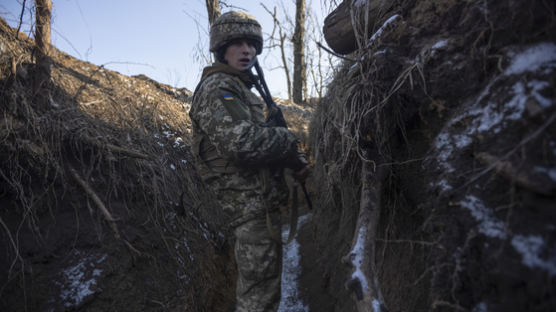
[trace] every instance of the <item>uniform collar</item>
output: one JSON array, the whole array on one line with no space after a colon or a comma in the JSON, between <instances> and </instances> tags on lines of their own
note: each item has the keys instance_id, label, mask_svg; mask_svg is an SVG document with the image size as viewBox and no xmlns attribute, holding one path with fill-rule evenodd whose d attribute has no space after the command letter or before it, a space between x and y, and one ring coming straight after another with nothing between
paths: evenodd
<instances>
[{"instance_id":1,"label":"uniform collar","mask_svg":"<svg viewBox=\"0 0 556 312\"><path fill-rule=\"evenodd\" d=\"M217 73L226 73L237 77L241 79L241 81L245 84L247 88L251 88L253 85L252 75L247 71L241 71L234 68L226 64L219 62L215 62L210 66L204 67L202 75L202 80L211 75Z\"/></svg>"}]
</instances>

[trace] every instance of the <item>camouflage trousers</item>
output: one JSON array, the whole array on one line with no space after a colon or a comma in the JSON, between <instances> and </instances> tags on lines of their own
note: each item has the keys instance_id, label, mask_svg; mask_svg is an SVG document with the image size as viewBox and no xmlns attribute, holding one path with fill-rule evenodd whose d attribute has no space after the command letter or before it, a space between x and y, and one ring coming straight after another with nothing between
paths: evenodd
<instances>
[{"instance_id":1,"label":"camouflage trousers","mask_svg":"<svg viewBox=\"0 0 556 312\"><path fill-rule=\"evenodd\" d=\"M282 253L281 246L271 238L266 223L265 217L250 220L236 227L234 231L236 241L234 248L238 274L236 289L236 312L259 312L276 311L279 305L281 293L281 271ZM273 224L276 233L280 233L279 213L272 213Z\"/></svg>"}]
</instances>

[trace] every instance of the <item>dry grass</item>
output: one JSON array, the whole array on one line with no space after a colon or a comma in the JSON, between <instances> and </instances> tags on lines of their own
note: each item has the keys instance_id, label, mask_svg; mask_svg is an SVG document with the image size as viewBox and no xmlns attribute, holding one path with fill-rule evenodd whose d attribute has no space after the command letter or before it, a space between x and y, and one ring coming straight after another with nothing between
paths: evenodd
<instances>
[{"instance_id":1,"label":"dry grass","mask_svg":"<svg viewBox=\"0 0 556 312\"><path fill-rule=\"evenodd\" d=\"M118 213L137 217L146 216L146 227L159 235L176 266L188 272L191 278L201 278L196 265L185 248L174 248L186 234L190 239L190 247L202 259L207 239L214 249L220 249L226 236L210 191L206 190L196 175L189 149L191 123L187 114L190 91L177 90L142 77L128 77L95 65L74 59L59 51L53 56L52 79L45 89L48 95L48 106L39 106L30 88L34 69L30 53L33 42L27 39L15 39L12 30L0 19L0 35L3 43L0 58L0 155L1 198L10 198L20 218L19 227L8 226L0 215L1 230L7 236L13 261L10 276L23 271L25 263L19 252L19 232L30 230L40 237L39 218L46 213L54 214L54 208L69 195L84 201L82 208L89 209L95 216L102 203L114 213L111 203L119 202L126 208ZM158 256L147 249L133 246L124 235L120 237L116 224L118 214L112 222L110 213L103 212L104 218L110 224L115 235L132 253L149 258ZM87 185L91 190L85 194L83 185ZM73 186L81 179L80 187Z\"/></svg>"}]
</instances>

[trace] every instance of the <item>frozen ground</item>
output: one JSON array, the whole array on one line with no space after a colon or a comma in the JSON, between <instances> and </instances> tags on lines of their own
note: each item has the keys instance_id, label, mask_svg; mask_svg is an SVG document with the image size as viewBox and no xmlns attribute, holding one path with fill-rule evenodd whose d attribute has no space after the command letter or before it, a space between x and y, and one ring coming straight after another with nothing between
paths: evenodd
<instances>
[{"instance_id":1,"label":"frozen ground","mask_svg":"<svg viewBox=\"0 0 556 312\"><path fill-rule=\"evenodd\" d=\"M296 237L288 245L283 245L282 283L281 284L281 301L279 307L278 312L308 312L309 310L308 306L301 300L298 287L298 279L301 273L299 245L296 234ZM311 219L311 215L307 214L299 218L297 226L299 230L304 224L306 222ZM282 232L282 239L286 240L289 234L289 225L284 225Z\"/></svg>"}]
</instances>

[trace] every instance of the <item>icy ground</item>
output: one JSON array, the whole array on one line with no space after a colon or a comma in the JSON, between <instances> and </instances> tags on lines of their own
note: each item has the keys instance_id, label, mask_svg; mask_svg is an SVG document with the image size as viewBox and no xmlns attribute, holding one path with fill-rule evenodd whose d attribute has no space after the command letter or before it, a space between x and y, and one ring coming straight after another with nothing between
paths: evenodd
<instances>
[{"instance_id":1,"label":"icy ground","mask_svg":"<svg viewBox=\"0 0 556 312\"><path fill-rule=\"evenodd\" d=\"M59 300L52 299L52 303L61 301L67 309L73 309L79 307L84 302L98 291L97 284L97 280L101 275L103 270L98 267L106 260L107 256L106 254L94 254L82 256L79 251L74 251L74 261L77 259L76 263L66 268L61 274L60 281L54 281L60 288Z\"/></svg>"},{"instance_id":2,"label":"icy ground","mask_svg":"<svg viewBox=\"0 0 556 312\"><path fill-rule=\"evenodd\" d=\"M294 239L288 244L283 246L282 282L281 283L281 299L278 312L308 312L309 308L300 298L297 281L301 273L299 245L296 234ZM310 213L299 218L297 227L298 231L311 217ZM287 240L289 233L289 225L284 225L282 232L282 239Z\"/></svg>"}]
</instances>

